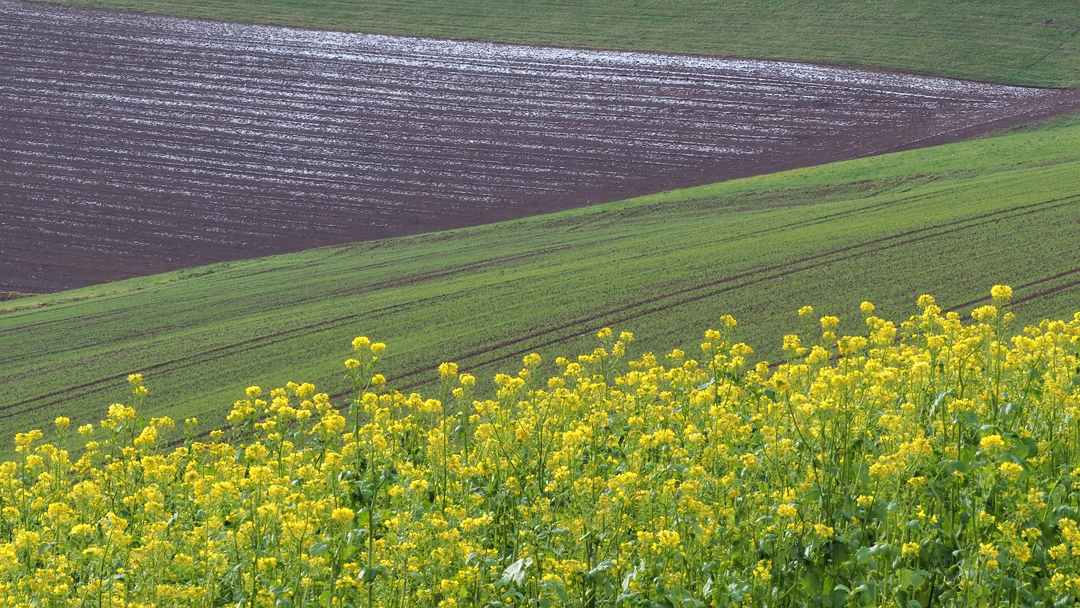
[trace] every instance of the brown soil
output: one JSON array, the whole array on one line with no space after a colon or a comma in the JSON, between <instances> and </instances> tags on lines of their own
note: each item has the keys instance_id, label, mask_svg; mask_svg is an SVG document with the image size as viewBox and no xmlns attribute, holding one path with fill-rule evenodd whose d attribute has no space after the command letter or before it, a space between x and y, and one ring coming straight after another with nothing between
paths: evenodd
<instances>
[{"instance_id":1,"label":"brown soil","mask_svg":"<svg viewBox=\"0 0 1080 608\"><path fill-rule=\"evenodd\" d=\"M442 230L505 220L693 185L964 139L1080 107L1080 92L1009 87L887 72L747 60L555 49L310 31L185 20L0 0L0 291L44 293L225 260L248 258L332 244Z\"/></svg>"}]
</instances>

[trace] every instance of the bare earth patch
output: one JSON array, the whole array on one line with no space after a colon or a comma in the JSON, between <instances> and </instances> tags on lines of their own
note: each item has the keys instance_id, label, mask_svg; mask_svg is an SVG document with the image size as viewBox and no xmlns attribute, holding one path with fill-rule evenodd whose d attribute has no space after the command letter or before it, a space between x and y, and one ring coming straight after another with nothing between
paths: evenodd
<instances>
[{"instance_id":1,"label":"bare earth patch","mask_svg":"<svg viewBox=\"0 0 1080 608\"><path fill-rule=\"evenodd\" d=\"M255 257L323 245L449 229L516 218L681 187L952 141L1080 106L1079 93L982 84L887 72L733 59L542 48L352 34L194 21L0 0L0 291L43 293L224 260Z\"/></svg>"}]
</instances>

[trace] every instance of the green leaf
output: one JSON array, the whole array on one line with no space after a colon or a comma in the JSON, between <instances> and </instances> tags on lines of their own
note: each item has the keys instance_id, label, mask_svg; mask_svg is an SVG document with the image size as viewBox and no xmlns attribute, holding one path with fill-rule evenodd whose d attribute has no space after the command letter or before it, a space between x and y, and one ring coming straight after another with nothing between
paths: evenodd
<instances>
[{"instance_id":1,"label":"green leaf","mask_svg":"<svg viewBox=\"0 0 1080 608\"><path fill-rule=\"evenodd\" d=\"M900 588L909 588L912 590L916 590L925 582L924 571L917 571L909 569L903 569L898 572Z\"/></svg>"},{"instance_id":2,"label":"green leaf","mask_svg":"<svg viewBox=\"0 0 1080 608\"><path fill-rule=\"evenodd\" d=\"M1007 402L1000 407L1002 418L1009 420L1022 413L1023 409L1023 405L1013 402Z\"/></svg>"},{"instance_id":3,"label":"green leaf","mask_svg":"<svg viewBox=\"0 0 1080 608\"><path fill-rule=\"evenodd\" d=\"M847 602L850 592L848 588L842 585L837 585L831 593L830 596L833 608L842 608Z\"/></svg>"},{"instance_id":4,"label":"green leaf","mask_svg":"<svg viewBox=\"0 0 1080 608\"><path fill-rule=\"evenodd\" d=\"M864 546L860 547L856 553L856 561L857 565L862 565L867 563L871 561L873 556L869 547Z\"/></svg>"},{"instance_id":5,"label":"green leaf","mask_svg":"<svg viewBox=\"0 0 1080 608\"><path fill-rule=\"evenodd\" d=\"M560 600L564 605L569 602L568 597L565 589L565 585L561 584L555 584L554 589Z\"/></svg>"},{"instance_id":6,"label":"green leaf","mask_svg":"<svg viewBox=\"0 0 1080 608\"><path fill-rule=\"evenodd\" d=\"M326 543L319 542L314 544L309 548L308 553L313 557L327 553L330 549Z\"/></svg>"},{"instance_id":7,"label":"green leaf","mask_svg":"<svg viewBox=\"0 0 1080 608\"><path fill-rule=\"evenodd\" d=\"M605 560L601 562L589 572L590 575L594 575L596 574L614 569L616 566L611 560Z\"/></svg>"},{"instance_id":8,"label":"green leaf","mask_svg":"<svg viewBox=\"0 0 1080 608\"><path fill-rule=\"evenodd\" d=\"M369 510L364 510L356 512L355 517L355 526L362 527L366 528L370 522L371 513ZM370 493L364 498L366 499L370 498Z\"/></svg>"},{"instance_id":9,"label":"green leaf","mask_svg":"<svg viewBox=\"0 0 1080 608\"><path fill-rule=\"evenodd\" d=\"M512 583L516 586L521 585L524 581L525 572L527 568L533 564L533 559L527 557L518 560L505 569L503 574L498 581L498 586L505 586Z\"/></svg>"},{"instance_id":10,"label":"green leaf","mask_svg":"<svg viewBox=\"0 0 1080 608\"><path fill-rule=\"evenodd\" d=\"M877 592L877 585L875 580L871 578L867 580L862 584L853 589L853 593L859 593L869 595L871 598L875 596Z\"/></svg>"},{"instance_id":11,"label":"green leaf","mask_svg":"<svg viewBox=\"0 0 1080 608\"><path fill-rule=\"evenodd\" d=\"M950 389L940 393L936 398L933 403L931 407L930 417L933 418L935 414L941 406L943 402L947 397L951 397L955 398L956 394L954 390Z\"/></svg>"},{"instance_id":12,"label":"green leaf","mask_svg":"<svg viewBox=\"0 0 1080 608\"><path fill-rule=\"evenodd\" d=\"M735 583L729 584L728 589L731 600L736 603L740 603L744 601L747 596L751 594L752 590L752 587L750 583L744 582L742 583Z\"/></svg>"},{"instance_id":13,"label":"green leaf","mask_svg":"<svg viewBox=\"0 0 1080 608\"><path fill-rule=\"evenodd\" d=\"M870 548L870 555L874 558L887 558L891 555L892 546L888 543L879 543Z\"/></svg>"},{"instance_id":14,"label":"green leaf","mask_svg":"<svg viewBox=\"0 0 1080 608\"><path fill-rule=\"evenodd\" d=\"M356 528L349 531L346 537L346 543L352 547L362 547L365 541L367 532L366 528Z\"/></svg>"},{"instance_id":15,"label":"green leaf","mask_svg":"<svg viewBox=\"0 0 1080 608\"><path fill-rule=\"evenodd\" d=\"M1033 437L1023 437L1019 439L1020 442L1028 447L1028 454L1027 458L1032 458L1038 456L1039 452L1038 441Z\"/></svg>"},{"instance_id":16,"label":"green leaf","mask_svg":"<svg viewBox=\"0 0 1080 608\"><path fill-rule=\"evenodd\" d=\"M816 568L810 568L803 571L801 578L801 583L808 596L813 597L817 596L821 588L821 580Z\"/></svg>"},{"instance_id":17,"label":"green leaf","mask_svg":"<svg viewBox=\"0 0 1080 608\"><path fill-rule=\"evenodd\" d=\"M971 467L969 462L961 460L951 461L950 467L945 470L953 470L958 472L962 474L969 474L971 470Z\"/></svg>"}]
</instances>

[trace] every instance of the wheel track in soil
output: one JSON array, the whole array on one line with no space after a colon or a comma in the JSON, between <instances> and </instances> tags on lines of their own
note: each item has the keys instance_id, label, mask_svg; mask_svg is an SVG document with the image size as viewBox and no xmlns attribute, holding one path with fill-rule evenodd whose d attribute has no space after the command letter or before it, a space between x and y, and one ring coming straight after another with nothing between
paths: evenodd
<instances>
[{"instance_id":1,"label":"wheel track in soil","mask_svg":"<svg viewBox=\"0 0 1080 608\"><path fill-rule=\"evenodd\" d=\"M1080 287L1080 279L1032 293L1012 300L1010 305L1024 304L1051 297L1068 290ZM1047 277L1015 286L1011 286L1014 291L1027 291L1035 287L1070 277L1080 277L1080 266L1073 269ZM964 309L994 302L992 297L986 296L944 309L948 312L957 312Z\"/></svg>"},{"instance_id":2,"label":"wheel track in soil","mask_svg":"<svg viewBox=\"0 0 1080 608\"><path fill-rule=\"evenodd\" d=\"M588 334L600 323L607 326L624 324L634 319L787 276L793 273L818 268L825 264L848 260L855 251L864 256L996 222L1008 218L1030 215L1080 203L1079 194L987 213L900 233L807 256L792 261L727 276L695 287L677 290L629 305L578 318L574 321L531 333L458 356L458 363L477 369L514 356L523 356L537 349L558 345L569 338ZM158 363L142 368L144 372L165 369L183 369L225 358L253 347L268 347L287 342L296 332L308 333L341 325L362 317L354 314L331 318L204 351L200 354ZM50 404L41 401L79 392L83 396L97 394L126 377L126 373L75 385L68 388L10 404L0 411L0 421ZM401 372L394 378L403 392L427 384L414 378L432 372L427 366ZM442 299L431 297L369 311L366 315L388 312ZM1076 282L1017 300L1018 304L1049 295L1080 283ZM1024 288L1062 278L1056 275L1029 283ZM504 351L524 344L528 347ZM1070 275L1080 269L1062 274ZM337 393L335 399L345 394ZM14 410L34 405L28 409Z\"/></svg>"},{"instance_id":3,"label":"wheel track in soil","mask_svg":"<svg viewBox=\"0 0 1080 608\"><path fill-rule=\"evenodd\" d=\"M805 257L800 260L746 272L709 282L700 286L676 291L631 305L583 318L575 322L475 351L459 358L459 363L470 362L473 367L482 367L513 356L524 356L536 348L545 348L564 342L566 338L586 335L601 322L606 326L619 325L641 317L790 275L795 272L818 268L824 263L848 260L844 254L873 245L881 245L861 253L866 255L931 239L959 229L968 229L994 222L1006 217L1027 215L1080 202L1080 195L1036 203L1013 209L989 213L927 228L908 231L894 235ZM538 344L479 362L472 360L511 346L566 330L575 329L584 325L590 325L590 329L574 332L567 336L547 340ZM1028 297L1015 301L1020 303L1067 289L1071 284L1036 296ZM422 369L397 376L402 379L429 371ZM756 276L754 280L729 286L725 284ZM648 307L681 296L679 301L657 306ZM415 383L404 388L419 386L423 383ZM1054 279L1049 278L1031 284L1041 283ZM641 311L634 314L626 314L632 311ZM766 277L760 273L769 273Z\"/></svg>"}]
</instances>

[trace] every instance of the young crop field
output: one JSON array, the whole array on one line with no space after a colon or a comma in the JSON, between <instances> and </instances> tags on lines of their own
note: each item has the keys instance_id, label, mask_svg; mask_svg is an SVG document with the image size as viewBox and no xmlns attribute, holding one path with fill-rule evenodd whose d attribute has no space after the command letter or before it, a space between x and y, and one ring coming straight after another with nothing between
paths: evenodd
<instances>
[{"instance_id":1,"label":"young crop field","mask_svg":"<svg viewBox=\"0 0 1080 608\"><path fill-rule=\"evenodd\" d=\"M754 344L763 359L776 360L783 335L802 327L794 311L806 303L839 317L844 331L860 301L872 298L884 315L903 317L910 308L911 293L930 285L943 308L965 313L982 301L987 282L1014 285L1013 309L1023 323L1065 315L1075 306L1080 270L1073 248L1080 204L1074 185L1080 166L1080 125L1075 120L992 138L790 171L488 226L313 250L284 256L215 265L0 304L0 383L9 388L0 397L0 435L43 426L62 414L79 423L99 417L101 407L122 398L122 378L140 371L161 390L143 406L148 415L193 416L215 425L248 383L272 386L310 380L335 396L347 390L338 367L352 337L362 332L394 346L385 354L383 372L402 392L432 385L440 361L453 360L480 379L477 390L490 390L490 376L535 350L549 360L588 348L593 331L602 326L635 332L639 349L696 348L692 340L725 313L741 318L737 338Z\"/></svg>"},{"instance_id":2,"label":"young crop field","mask_svg":"<svg viewBox=\"0 0 1080 608\"><path fill-rule=\"evenodd\" d=\"M954 140L1080 106L1078 92L1000 86L911 75L785 63L650 54L583 51L319 32L129 15L3 0L0 4L0 159L0 289L44 293L169 270L327 245L478 225L680 187Z\"/></svg>"}]
</instances>

